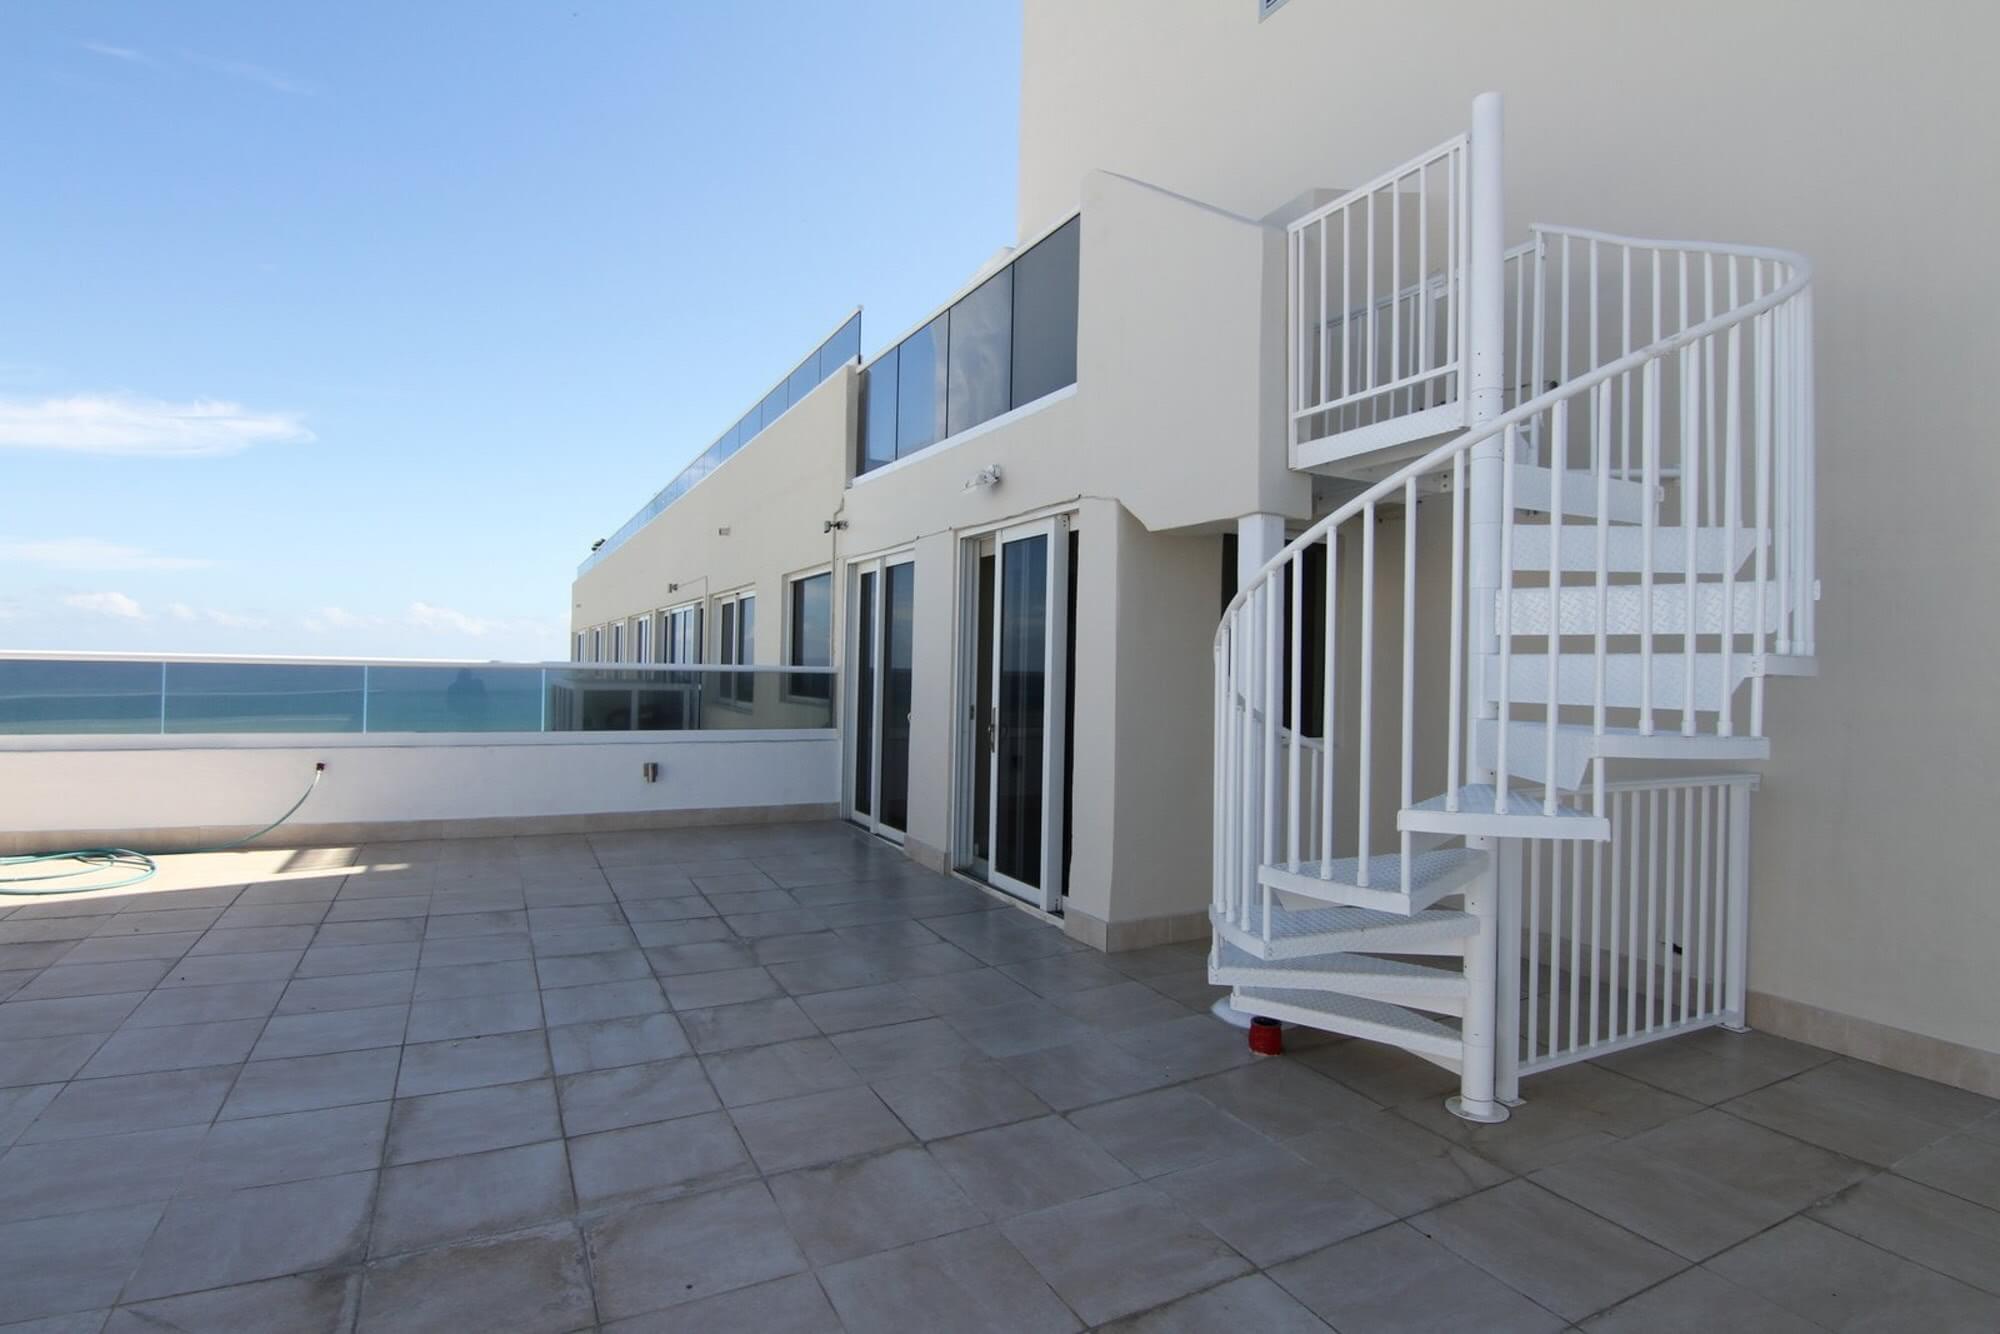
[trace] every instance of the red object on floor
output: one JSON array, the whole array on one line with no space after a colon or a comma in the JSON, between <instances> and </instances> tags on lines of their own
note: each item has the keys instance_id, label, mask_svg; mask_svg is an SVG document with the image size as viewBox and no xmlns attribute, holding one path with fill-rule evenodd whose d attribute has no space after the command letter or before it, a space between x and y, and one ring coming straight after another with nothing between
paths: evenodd
<instances>
[{"instance_id":1,"label":"red object on floor","mask_svg":"<svg viewBox=\"0 0 2000 1334\"><path fill-rule=\"evenodd\" d=\"M1252 1052L1263 1055L1277 1055L1283 1053L1282 1027L1278 1021L1265 1017L1254 1017L1248 1030L1249 1047Z\"/></svg>"}]
</instances>

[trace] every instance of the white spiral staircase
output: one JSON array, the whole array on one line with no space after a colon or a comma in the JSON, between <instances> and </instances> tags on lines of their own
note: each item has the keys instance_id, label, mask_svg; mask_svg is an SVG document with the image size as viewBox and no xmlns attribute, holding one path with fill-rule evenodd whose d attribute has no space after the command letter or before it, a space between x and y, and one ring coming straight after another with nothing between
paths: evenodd
<instances>
[{"instance_id":1,"label":"white spiral staircase","mask_svg":"<svg viewBox=\"0 0 2000 1334\"><path fill-rule=\"evenodd\" d=\"M1475 1121L1504 1119L1519 1061L1522 864L1530 841L1572 848L1614 837L1605 770L1610 761L1744 763L1765 758L1765 681L1811 672L1815 647L1810 269L1800 255L1758 247L1635 239L1541 225L1521 247L1503 247L1498 96L1475 102L1471 131L1290 224L1289 401L1293 466L1345 478L1358 491L1278 551L1229 603L1216 638L1215 849L1211 975L1237 1010L1399 1046L1461 1074L1454 1111ZM1668 980L1677 955L1708 944L1710 899L1681 895L1685 931L1630 913L1633 952L1644 946L1647 1009L1614 1046L1675 1029L1652 1003L1656 939L1666 930ZM1570 1007L1598 1041L1598 953L1620 948L1617 917L1608 943L1580 913L1547 933L1548 961L1564 946L1575 961ZM1736 934L1715 950L1713 1012L1688 1007L1690 962L1682 962L1682 1020L1741 1022L1742 909L1715 897L1714 922ZM1688 800L1686 877L1707 876L1711 859L1692 850L1725 822ZM1531 917L1528 950L1545 943Z\"/></svg>"}]
</instances>

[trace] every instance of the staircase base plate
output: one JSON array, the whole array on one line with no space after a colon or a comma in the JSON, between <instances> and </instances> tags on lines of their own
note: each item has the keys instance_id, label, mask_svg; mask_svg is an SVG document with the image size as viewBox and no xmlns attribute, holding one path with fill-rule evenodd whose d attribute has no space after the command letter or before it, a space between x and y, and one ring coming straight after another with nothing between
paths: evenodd
<instances>
[{"instance_id":1,"label":"staircase base plate","mask_svg":"<svg viewBox=\"0 0 2000 1334\"><path fill-rule=\"evenodd\" d=\"M1506 1106L1498 1102L1489 1103L1483 1108L1469 1102L1460 1096L1454 1095L1446 1099L1445 1105L1448 1112L1459 1119L1478 1124L1498 1124L1507 1121L1511 1114Z\"/></svg>"}]
</instances>

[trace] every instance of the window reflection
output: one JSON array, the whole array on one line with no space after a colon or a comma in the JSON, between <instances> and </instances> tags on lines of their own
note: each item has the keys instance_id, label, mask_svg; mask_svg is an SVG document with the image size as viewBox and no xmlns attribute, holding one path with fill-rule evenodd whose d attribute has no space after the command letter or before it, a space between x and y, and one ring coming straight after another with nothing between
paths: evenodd
<instances>
[{"instance_id":1,"label":"window reflection","mask_svg":"<svg viewBox=\"0 0 2000 1334\"><path fill-rule=\"evenodd\" d=\"M868 367L865 380L857 474L862 474L1076 383L1080 219L1072 218Z\"/></svg>"}]
</instances>

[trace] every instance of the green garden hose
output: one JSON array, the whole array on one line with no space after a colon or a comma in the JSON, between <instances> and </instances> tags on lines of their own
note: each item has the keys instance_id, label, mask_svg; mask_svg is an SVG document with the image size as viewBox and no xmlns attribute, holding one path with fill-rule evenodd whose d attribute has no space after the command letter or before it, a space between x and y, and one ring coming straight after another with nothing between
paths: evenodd
<instances>
[{"instance_id":1,"label":"green garden hose","mask_svg":"<svg viewBox=\"0 0 2000 1334\"><path fill-rule=\"evenodd\" d=\"M76 863L78 868L0 877L0 898L85 892L128 887L152 878L158 871L155 855L129 849L105 847L13 856L0 856L0 867ZM219 845L173 850L178 853L205 853L231 850L245 845L279 827L305 804L325 771L325 763L318 762L305 792L278 819L246 836ZM79 886L57 883L34 887L38 882L61 882L114 870L126 871L125 877L103 883Z\"/></svg>"}]
</instances>

